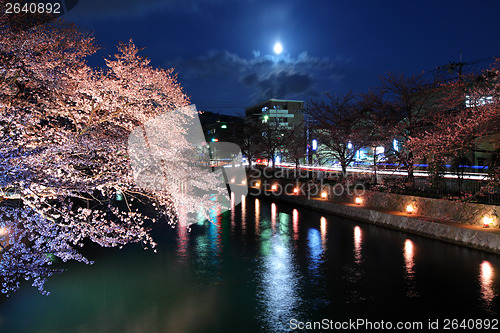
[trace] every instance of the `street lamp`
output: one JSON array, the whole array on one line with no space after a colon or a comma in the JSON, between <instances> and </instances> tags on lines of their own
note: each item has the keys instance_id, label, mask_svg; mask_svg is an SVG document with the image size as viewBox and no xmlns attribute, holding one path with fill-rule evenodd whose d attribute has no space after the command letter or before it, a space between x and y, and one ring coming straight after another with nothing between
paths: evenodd
<instances>
[{"instance_id":1,"label":"street lamp","mask_svg":"<svg viewBox=\"0 0 500 333\"><path fill-rule=\"evenodd\" d=\"M489 228L489 226L493 223L493 219L489 216L484 216L483 219L483 227L485 228Z\"/></svg>"}]
</instances>

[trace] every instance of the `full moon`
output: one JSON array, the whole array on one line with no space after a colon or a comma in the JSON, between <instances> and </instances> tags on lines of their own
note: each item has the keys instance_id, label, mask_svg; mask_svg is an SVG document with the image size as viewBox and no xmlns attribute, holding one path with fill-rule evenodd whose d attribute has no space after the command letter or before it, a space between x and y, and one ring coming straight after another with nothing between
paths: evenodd
<instances>
[{"instance_id":1,"label":"full moon","mask_svg":"<svg viewBox=\"0 0 500 333\"><path fill-rule=\"evenodd\" d=\"M274 51L276 54L280 54L281 53L283 49L281 44L280 43L276 43L274 46Z\"/></svg>"}]
</instances>

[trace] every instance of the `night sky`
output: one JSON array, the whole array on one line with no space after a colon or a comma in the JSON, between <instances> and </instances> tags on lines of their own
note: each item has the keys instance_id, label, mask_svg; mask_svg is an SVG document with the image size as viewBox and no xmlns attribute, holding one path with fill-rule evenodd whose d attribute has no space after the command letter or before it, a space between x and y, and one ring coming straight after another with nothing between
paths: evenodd
<instances>
[{"instance_id":1,"label":"night sky","mask_svg":"<svg viewBox=\"0 0 500 333\"><path fill-rule=\"evenodd\" d=\"M189 0L80 0L79 4L64 17L84 28L93 31L102 50L89 61L94 65L103 65L102 57L116 53L115 44L132 39L137 46L145 48L141 54L150 58L154 67L175 67L181 84L198 109L229 114L242 114L247 107L270 98L307 100L321 98L326 93L365 92L378 85L379 77L387 72L403 73L409 75L425 71L429 76L436 67L459 61L461 50L464 62L476 62L466 66L465 71L487 67L494 57L500 56L500 1L325 1ZM275 42L283 44L283 52L277 56L273 50Z\"/></svg>"}]
</instances>

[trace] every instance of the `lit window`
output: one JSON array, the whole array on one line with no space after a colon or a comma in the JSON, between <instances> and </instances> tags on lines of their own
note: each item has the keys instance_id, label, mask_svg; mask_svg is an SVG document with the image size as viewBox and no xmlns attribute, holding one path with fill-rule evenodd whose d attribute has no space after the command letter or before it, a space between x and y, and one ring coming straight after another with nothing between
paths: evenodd
<instances>
[{"instance_id":1,"label":"lit window","mask_svg":"<svg viewBox=\"0 0 500 333\"><path fill-rule=\"evenodd\" d=\"M491 96L486 96L480 97L475 103L471 98L471 96L467 95L466 94L466 98L465 103L466 107L480 106L481 105L489 104L493 103L493 97Z\"/></svg>"},{"instance_id":2,"label":"lit window","mask_svg":"<svg viewBox=\"0 0 500 333\"><path fill-rule=\"evenodd\" d=\"M380 155L384 154L385 150L385 148L381 146L377 147L376 146L375 153L376 155Z\"/></svg>"}]
</instances>

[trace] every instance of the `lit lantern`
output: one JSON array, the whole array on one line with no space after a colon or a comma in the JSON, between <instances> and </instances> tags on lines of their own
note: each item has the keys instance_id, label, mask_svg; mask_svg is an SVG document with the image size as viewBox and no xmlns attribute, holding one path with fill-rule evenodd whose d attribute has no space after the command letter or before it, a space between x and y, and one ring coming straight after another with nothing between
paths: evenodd
<instances>
[{"instance_id":1,"label":"lit lantern","mask_svg":"<svg viewBox=\"0 0 500 333\"><path fill-rule=\"evenodd\" d=\"M233 178L229 181L232 183L236 182L235 181L235 179Z\"/></svg>"},{"instance_id":2,"label":"lit lantern","mask_svg":"<svg viewBox=\"0 0 500 333\"><path fill-rule=\"evenodd\" d=\"M296 186L293 190L294 195L295 194L298 194L299 190L298 186L297 188Z\"/></svg>"},{"instance_id":3,"label":"lit lantern","mask_svg":"<svg viewBox=\"0 0 500 333\"><path fill-rule=\"evenodd\" d=\"M260 182L255 182L255 186L258 187L260 187Z\"/></svg>"},{"instance_id":4,"label":"lit lantern","mask_svg":"<svg viewBox=\"0 0 500 333\"><path fill-rule=\"evenodd\" d=\"M325 191L324 190L321 194L321 198L326 199L327 197L327 192Z\"/></svg>"},{"instance_id":5,"label":"lit lantern","mask_svg":"<svg viewBox=\"0 0 500 333\"><path fill-rule=\"evenodd\" d=\"M413 205L412 204L408 204L406 207L406 211L408 214L412 214L413 213L415 209Z\"/></svg>"},{"instance_id":6,"label":"lit lantern","mask_svg":"<svg viewBox=\"0 0 500 333\"><path fill-rule=\"evenodd\" d=\"M275 184L274 185L273 184L271 188L273 191L277 190L277 185Z\"/></svg>"},{"instance_id":7,"label":"lit lantern","mask_svg":"<svg viewBox=\"0 0 500 333\"><path fill-rule=\"evenodd\" d=\"M357 205L361 205L363 201L361 197L356 197L355 200L355 204Z\"/></svg>"},{"instance_id":8,"label":"lit lantern","mask_svg":"<svg viewBox=\"0 0 500 333\"><path fill-rule=\"evenodd\" d=\"M484 228L488 228L493 222L493 219L489 216L484 216L483 219L483 226Z\"/></svg>"},{"instance_id":9,"label":"lit lantern","mask_svg":"<svg viewBox=\"0 0 500 333\"><path fill-rule=\"evenodd\" d=\"M241 184L244 185L248 184L247 183L246 180L242 180Z\"/></svg>"}]
</instances>

